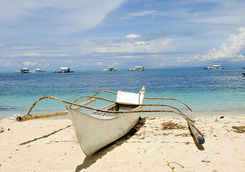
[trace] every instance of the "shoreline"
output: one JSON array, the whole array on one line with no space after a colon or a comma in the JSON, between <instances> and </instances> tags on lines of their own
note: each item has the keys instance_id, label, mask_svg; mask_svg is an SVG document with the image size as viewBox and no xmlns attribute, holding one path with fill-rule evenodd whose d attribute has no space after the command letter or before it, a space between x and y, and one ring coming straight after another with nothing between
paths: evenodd
<instances>
[{"instance_id":1,"label":"shoreline","mask_svg":"<svg viewBox=\"0 0 245 172\"><path fill-rule=\"evenodd\" d=\"M218 116L198 116L194 117L197 126L205 136L206 141L203 146L204 150L199 150L194 143L192 138L189 133L185 120L177 116L152 117L142 118L141 125L136 127L136 132L127 135L88 158L84 155L77 141L75 133L69 119L46 120L41 119L22 122L18 122L5 119L0 122L0 126L3 126L4 132L0 133L1 150L0 163L0 171L97 171L128 171L134 169L134 171L169 171L173 168L178 171L244 171L245 167L245 152L244 148L245 140L245 133L238 133L231 127L236 126L245 126L245 116L224 115L224 117ZM183 129L163 129L163 124L171 121L176 124L185 126Z\"/></svg>"}]
</instances>

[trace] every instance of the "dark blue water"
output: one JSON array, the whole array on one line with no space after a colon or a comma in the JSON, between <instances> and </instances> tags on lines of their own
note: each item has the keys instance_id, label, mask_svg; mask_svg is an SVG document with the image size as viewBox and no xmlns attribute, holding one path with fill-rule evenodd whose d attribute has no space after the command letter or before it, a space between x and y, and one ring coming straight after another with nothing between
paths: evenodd
<instances>
[{"instance_id":1,"label":"dark blue water","mask_svg":"<svg viewBox=\"0 0 245 172\"><path fill-rule=\"evenodd\" d=\"M148 70L141 72L126 71L108 72L97 71L91 72L78 72L62 74L58 73L31 73L27 74L15 73L0 73L0 116L4 117L18 113L22 114L26 113L34 101L43 96L54 96L72 101L76 98L83 95L91 95L96 92L104 89L113 91L122 90L136 92L143 86L147 88L146 96L151 97L174 97L182 100L192 107L194 112L243 112L245 109L245 77L240 73L245 71L245 70L240 68L229 68L221 70L204 70L201 68L179 68L175 69ZM46 111L63 110L66 105L52 100L48 100L40 103L36 109L36 111L42 112ZM115 98L111 95L105 94L101 96L109 98ZM153 103L159 103L157 100Z\"/></svg>"}]
</instances>

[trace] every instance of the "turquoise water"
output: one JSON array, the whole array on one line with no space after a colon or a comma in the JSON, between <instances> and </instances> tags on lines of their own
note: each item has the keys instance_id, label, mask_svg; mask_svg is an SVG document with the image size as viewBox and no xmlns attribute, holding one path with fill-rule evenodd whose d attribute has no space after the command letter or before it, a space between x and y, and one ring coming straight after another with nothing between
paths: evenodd
<instances>
[{"instance_id":1,"label":"turquoise water","mask_svg":"<svg viewBox=\"0 0 245 172\"><path fill-rule=\"evenodd\" d=\"M240 68L229 68L221 70L204 70L201 68L177 68L175 69L162 69L146 70L142 72L123 71L111 72L94 71L69 73L63 74L47 72L43 73L31 73L27 74L15 73L0 73L0 117L4 117L12 115L16 113L24 114L27 112L34 101L43 96L53 96L72 101L78 97L84 95L91 95L96 92L105 89L114 91L121 90L136 92L144 85L147 89L146 96L151 97L171 97L180 99L187 103L196 113L223 112L236 113L245 112L245 77L240 73L245 71L245 70ZM43 100L34 111L39 112L44 112L60 110L64 110L65 104L52 100ZM115 98L115 96L108 94L101 95L106 98ZM100 102L96 104L103 107L105 102ZM155 100L150 103L161 103Z\"/></svg>"}]
</instances>

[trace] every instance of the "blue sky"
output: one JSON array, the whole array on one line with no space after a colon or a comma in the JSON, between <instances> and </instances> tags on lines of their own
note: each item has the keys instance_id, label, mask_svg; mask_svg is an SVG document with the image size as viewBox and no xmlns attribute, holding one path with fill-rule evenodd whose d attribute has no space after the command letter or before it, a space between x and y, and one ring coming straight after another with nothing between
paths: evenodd
<instances>
[{"instance_id":1,"label":"blue sky","mask_svg":"<svg viewBox=\"0 0 245 172\"><path fill-rule=\"evenodd\" d=\"M245 64L245 0L239 0L125 0L27 0L23 1L15 0L0 0L0 71L15 71L22 67L29 67L30 69L41 68L47 70L54 70L62 66L69 66L75 70L100 70L106 67L116 67L119 69L125 69L133 67L135 65L143 65L147 68L157 68L189 66L203 66L215 63L226 64Z\"/></svg>"}]
</instances>

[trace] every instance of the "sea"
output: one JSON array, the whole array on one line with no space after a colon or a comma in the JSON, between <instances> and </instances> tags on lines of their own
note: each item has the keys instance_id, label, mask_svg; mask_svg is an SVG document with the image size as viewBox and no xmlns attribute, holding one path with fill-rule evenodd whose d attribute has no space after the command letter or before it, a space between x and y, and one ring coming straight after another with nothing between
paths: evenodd
<instances>
[{"instance_id":1,"label":"sea","mask_svg":"<svg viewBox=\"0 0 245 172\"><path fill-rule=\"evenodd\" d=\"M235 114L233 115L245 114L245 78L242 74L245 70L239 67L230 67L220 70L205 70L201 67L187 67L185 68L147 69L144 71L130 71L124 70L114 71L76 71L73 73L55 73L51 72L31 73L23 74L14 72L10 73L0 73L0 118L4 118L18 114L25 115L35 101L39 98L45 96L52 96L67 100L72 101L81 96L89 96L100 90L109 90L116 91L121 90L131 92L137 92L145 85L147 97L155 97L176 98L181 100L190 106L193 110L192 115L210 115ZM43 100L34 108L34 112L48 112L64 110L67 104L62 103L55 100ZM148 100L144 103L160 103L173 105L185 111L182 105L173 101L159 100ZM104 93L99 96L105 98L115 100L115 95L108 93ZM90 106L101 107L107 105L107 102L101 101L96 102ZM79 103L85 100L81 99Z\"/></svg>"}]
</instances>

